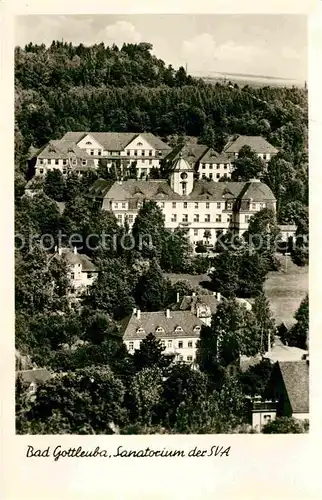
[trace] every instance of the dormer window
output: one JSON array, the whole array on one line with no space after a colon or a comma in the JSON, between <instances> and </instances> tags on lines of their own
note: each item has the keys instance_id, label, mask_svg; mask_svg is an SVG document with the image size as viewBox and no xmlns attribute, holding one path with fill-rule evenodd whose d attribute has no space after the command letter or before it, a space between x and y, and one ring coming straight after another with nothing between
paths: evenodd
<instances>
[{"instance_id":1,"label":"dormer window","mask_svg":"<svg viewBox=\"0 0 322 500\"><path fill-rule=\"evenodd\" d=\"M82 160L82 164L84 167L87 163L87 160Z\"/></svg>"},{"instance_id":2,"label":"dormer window","mask_svg":"<svg viewBox=\"0 0 322 500\"><path fill-rule=\"evenodd\" d=\"M157 333L164 333L164 329L161 327L157 327L155 331Z\"/></svg>"},{"instance_id":3,"label":"dormer window","mask_svg":"<svg viewBox=\"0 0 322 500\"><path fill-rule=\"evenodd\" d=\"M141 327L139 327L136 332L136 333L141 334L145 334L145 330Z\"/></svg>"},{"instance_id":4,"label":"dormer window","mask_svg":"<svg viewBox=\"0 0 322 500\"><path fill-rule=\"evenodd\" d=\"M194 331L196 332L200 332L201 328L198 324L196 327L195 325Z\"/></svg>"},{"instance_id":5,"label":"dormer window","mask_svg":"<svg viewBox=\"0 0 322 500\"><path fill-rule=\"evenodd\" d=\"M175 331L176 333L184 331L183 330L181 326L177 326L175 329Z\"/></svg>"}]
</instances>

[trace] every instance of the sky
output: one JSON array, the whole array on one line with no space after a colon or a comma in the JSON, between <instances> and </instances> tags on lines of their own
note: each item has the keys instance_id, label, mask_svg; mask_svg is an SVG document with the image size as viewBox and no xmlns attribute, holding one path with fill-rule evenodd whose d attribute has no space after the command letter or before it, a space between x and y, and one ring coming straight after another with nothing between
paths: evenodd
<instances>
[{"instance_id":1,"label":"sky","mask_svg":"<svg viewBox=\"0 0 322 500\"><path fill-rule=\"evenodd\" d=\"M149 42L153 45L153 53L176 68L187 63L188 73L199 76L210 76L216 73L240 74L266 76L304 82L307 78L307 21L304 15L217 15L167 14L138 15L63 15L17 16L15 27L15 44L22 46L30 42L50 44L54 40L63 40L77 44L82 43L86 45L103 42L107 45L128 43Z\"/></svg>"}]
</instances>

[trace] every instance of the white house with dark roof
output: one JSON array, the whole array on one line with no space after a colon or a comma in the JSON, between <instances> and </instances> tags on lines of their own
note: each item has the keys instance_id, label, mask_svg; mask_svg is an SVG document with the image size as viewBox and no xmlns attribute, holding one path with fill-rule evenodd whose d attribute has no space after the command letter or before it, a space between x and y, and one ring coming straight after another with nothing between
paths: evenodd
<instances>
[{"instance_id":1,"label":"white house with dark roof","mask_svg":"<svg viewBox=\"0 0 322 500\"><path fill-rule=\"evenodd\" d=\"M255 151L260 158L267 162L275 155L278 153L278 149L269 143L266 139L261 136L251 136L241 135L234 139L228 142L224 148L224 152L233 158L233 159L238 157L238 154L241 148L245 146L249 146L253 151Z\"/></svg>"},{"instance_id":2,"label":"white house with dark roof","mask_svg":"<svg viewBox=\"0 0 322 500\"><path fill-rule=\"evenodd\" d=\"M16 370L16 379L19 377L22 381L27 386L29 395L34 395L36 391L39 384L43 383L47 381L53 377L53 374L49 372L46 368L40 368L36 367L32 369L20 370Z\"/></svg>"},{"instance_id":3,"label":"white house with dark roof","mask_svg":"<svg viewBox=\"0 0 322 500\"><path fill-rule=\"evenodd\" d=\"M210 147L200 159L198 163L197 171L200 179L207 178L217 183L220 178L231 178L232 168L233 168L231 156L230 156L225 152L218 153Z\"/></svg>"},{"instance_id":4,"label":"white house with dark roof","mask_svg":"<svg viewBox=\"0 0 322 500\"><path fill-rule=\"evenodd\" d=\"M52 258L59 259L63 259L67 262L68 268L68 277L71 283L71 294L83 292L88 287L92 285L97 276L98 270L91 260L87 255L78 253L76 246L73 250L67 248L63 248L59 247Z\"/></svg>"},{"instance_id":5,"label":"white house with dark roof","mask_svg":"<svg viewBox=\"0 0 322 500\"><path fill-rule=\"evenodd\" d=\"M216 313L218 305L222 300L226 300L221 296L220 292L214 292L211 294L197 294L194 292L189 296L184 296L178 308L183 311L190 311L203 321L207 326L211 326L211 322L212 316ZM239 304L244 305L249 312L252 308L252 304L248 300L241 298L236 298L236 300Z\"/></svg>"},{"instance_id":6,"label":"white house with dark roof","mask_svg":"<svg viewBox=\"0 0 322 500\"><path fill-rule=\"evenodd\" d=\"M190 241L194 243L201 240L205 240L204 234L206 230L210 231L209 243L214 244L219 233L231 230L241 234L246 230L251 216L265 207L275 210L276 202L274 195L268 186L257 180L251 180L247 182L215 182L202 180L194 181L194 170L184 158L179 157L174 166L169 182L165 180L137 181L133 180L115 182L110 188L108 182L103 180L96 181L90 189L88 194L102 209L112 211L118 219L119 224L124 224L125 220L132 226L137 215L144 202L148 200L154 200L164 213L165 227L173 230L179 226L187 229Z\"/></svg>"},{"instance_id":7,"label":"white house with dark roof","mask_svg":"<svg viewBox=\"0 0 322 500\"><path fill-rule=\"evenodd\" d=\"M120 167L128 168L132 162L136 162L137 174L139 178L148 176L150 172L151 168L160 168L160 162L172 149L159 138L151 133L105 132L68 132L63 136L62 140L75 142L79 148L86 152L94 161L97 167L100 157L108 160L107 166L110 167L114 163L120 162Z\"/></svg>"},{"instance_id":8,"label":"white house with dark roof","mask_svg":"<svg viewBox=\"0 0 322 500\"><path fill-rule=\"evenodd\" d=\"M139 349L141 341L150 333L160 340L165 347L164 354L174 356L174 361L183 361L189 363L194 362L196 357L196 351L202 325L205 324L197 316L190 311L170 311L170 310L154 312L142 312L134 308L132 315L125 319L122 323L123 340L129 352L133 354L136 349Z\"/></svg>"},{"instance_id":9,"label":"white house with dark roof","mask_svg":"<svg viewBox=\"0 0 322 500\"><path fill-rule=\"evenodd\" d=\"M91 168L96 168L93 159L83 150L77 146L75 142L67 140L52 140L38 151L35 155L33 160L36 176L45 176L49 171L58 170L64 175L66 175L72 171L77 173L80 175L85 171Z\"/></svg>"}]
</instances>

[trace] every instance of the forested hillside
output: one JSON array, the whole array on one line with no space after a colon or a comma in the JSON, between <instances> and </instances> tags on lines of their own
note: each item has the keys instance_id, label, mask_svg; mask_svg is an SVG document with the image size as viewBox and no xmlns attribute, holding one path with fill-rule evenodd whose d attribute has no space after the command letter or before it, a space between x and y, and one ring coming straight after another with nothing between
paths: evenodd
<instances>
[{"instance_id":1,"label":"forested hillside","mask_svg":"<svg viewBox=\"0 0 322 500\"><path fill-rule=\"evenodd\" d=\"M60 138L67 130L124 131L149 131L164 137L175 134L184 134L197 136L204 142L220 150L228 136L232 134L263 135L273 144L292 154L292 160L298 161L298 155L305 149L307 132L307 92L302 88L241 88L218 84L214 86L188 76L183 67L176 71L151 53L152 47L149 43L125 44L120 50L117 46L107 47L102 44L86 47L54 41L51 46L29 44L24 49L16 48L15 56L16 106L16 162L23 166L30 144L40 147L50 139Z\"/></svg>"},{"instance_id":2,"label":"forested hillside","mask_svg":"<svg viewBox=\"0 0 322 500\"><path fill-rule=\"evenodd\" d=\"M15 202L16 241L15 266L15 284L17 368L22 368L22 358L27 368L46 366L54 376L39 386L34 400L29 398L19 377L16 388L16 427L18 433L39 434L68 433L90 434L111 433L115 427L123 434L144 433L211 433L242 432L249 429L249 397L264 395L271 371L271 363L264 361L242 373L239 369L232 376L228 367L239 362L240 355L250 356L267 349L262 331L274 333L275 327L263 289L267 273L277 267L273 237L280 231L276 222L297 223L299 238L308 233L307 95L305 90L294 88L240 88L230 85L211 85L187 75L183 67L176 71L151 53L152 46L146 43L107 47L103 43L88 48L54 41L49 48L30 44L23 49L16 47ZM235 249L226 234L226 249L209 262L207 256L192 254L185 230L178 227L173 233L165 225L162 211L154 201L147 202L140 210L133 227L119 225L113 213L101 211L86 196L89 187L101 172L88 171L80 179L74 171L65 177L57 170L49 173L42 182L43 193L32 196L25 195L27 160L31 146L38 147L71 131L151 131L174 144L188 135L220 151L230 135L262 135L281 150L269 163L263 179L271 188L277 199L278 221L272 211L265 209L252 216L247 234L262 238L263 245L259 247L240 238ZM202 328L197 350L197 371L182 363L169 366L161 341L149 334L132 356L122 342L123 323L135 307L146 313L176 307L177 297L202 291L182 280L173 285L163 273L204 274L214 262L211 287L223 296L210 327ZM67 261L53 259L54 245L77 244L87 242L80 250L91 258L98 271L97 279L72 309L69 300L71 286ZM289 345L305 346L308 334L308 300L298 310L295 327L283 333ZM261 169L263 164L252 150L235 161L236 172L246 181L249 173ZM303 242L292 255L300 266L307 263L307 249ZM235 300L235 296L251 297L254 301L253 311L249 311ZM140 235L151 235L153 247L139 247ZM130 236L134 239L135 248L125 245ZM108 242L115 241L115 247L104 243L102 234Z\"/></svg>"}]
</instances>

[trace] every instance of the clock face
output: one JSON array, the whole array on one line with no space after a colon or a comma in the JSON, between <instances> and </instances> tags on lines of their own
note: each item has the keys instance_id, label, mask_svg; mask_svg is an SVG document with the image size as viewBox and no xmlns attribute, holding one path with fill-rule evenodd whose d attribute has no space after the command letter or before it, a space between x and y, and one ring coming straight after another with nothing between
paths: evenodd
<instances>
[{"instance_id":1,"label":"clock face","mask_svg":"<svg viewBox=\"0 0 322 500\"><path fill-rule=\"evenodd\" d=\"M183 172L182 174L181 172L181 179L186 179L187 177L187 173Z\"/></svg>"}]
</instances>

